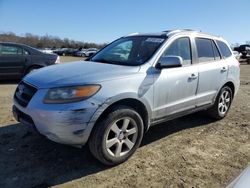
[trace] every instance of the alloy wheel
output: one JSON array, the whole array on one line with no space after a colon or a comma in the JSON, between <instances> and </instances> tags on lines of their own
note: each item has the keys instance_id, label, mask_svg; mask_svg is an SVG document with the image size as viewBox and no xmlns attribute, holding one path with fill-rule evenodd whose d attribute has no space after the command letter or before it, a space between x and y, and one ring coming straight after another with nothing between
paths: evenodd
<instances>
[{"instance_id":1,"label":"alloy wheel","mask_svg":"<svg viewBox=\"0 0 250 188\"><path fill-rule=\"evenodd\" d=\"M128 117L124 117L116 121L111 125L105 140L106 140L105 144L105 148L109 154L113 157L120 157L126 155L133 148L136 143L136 142L138 135L138 128L136 122L132 119Z\"/></svg>"},{"instance_id":2,"label":"alloy wheel","mask_svg":"<svg viewBox=\"0 0 250 188\"><path fill-rule=\"evenodd\" d=\"M221 95L219 99L218 107L219 113L223 115L226 114L230 106L231 99L231 95L229 91L228 90L224 90Z\"/></svg>"}]
</instances>

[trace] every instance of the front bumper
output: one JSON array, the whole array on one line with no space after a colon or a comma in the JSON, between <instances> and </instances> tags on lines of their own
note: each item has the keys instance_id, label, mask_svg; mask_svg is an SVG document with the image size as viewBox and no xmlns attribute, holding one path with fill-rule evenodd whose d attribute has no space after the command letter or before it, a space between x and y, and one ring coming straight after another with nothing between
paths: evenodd
<instances>
[{"instance_id":1,"label":"front bumper","mask_svg":"<svg viewBox=\"0 0 250 188\"><path fill-rule=\"evenodd\" d=\"M29 125L34 126L37 131L51 140L59 143L71 145L83 145L87 142L89 135L89 130L87 130L88 124L94 124L90 120L98 108L99 105L94 103L93 101L83 101L75 103L65 104L43 104L42 100L46 91L44 90L39 90L33 97L29 103L27 107L22 107L14 98L13 113L16 120L23 123Z\"/></svg>"}]
</instances>

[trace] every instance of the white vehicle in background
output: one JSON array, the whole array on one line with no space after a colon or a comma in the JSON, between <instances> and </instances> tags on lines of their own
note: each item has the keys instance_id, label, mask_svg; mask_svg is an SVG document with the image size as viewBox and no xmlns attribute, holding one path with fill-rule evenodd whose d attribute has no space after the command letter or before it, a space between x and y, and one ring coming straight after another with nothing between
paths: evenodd
<instances>
[{"instance_id":1,"label":"white vehicle in background","mask_svg":"<svg viewBox=\"0 0 250 188\"><path fill-rule=\"evenodd\" d=\"M241 57L243 55L237 51L233 51L233 54L238 61Z\"/></svg>"},{"instance_id":2,"label":"white vehicle in background","mask_svg":"<svg viewBox=\"0 0 250 188\"><path fill-rule=\"evenodd\" d=\"M248 165L248 167L244 170L243 171L240 175L229 184L226 188L245 188L250 187L250 165Z\"/></svg>"},{"instance_id":3,"label":"white vehicle in background","mask_svg":"<svg viewBox=\"0 0 250 188\"><path fill-rule=\"evenodd\" d=\"M73 56L82 57L89 57L96 53L98 50L99 49L93 48L88 48L90 49L85 49L79 50L72 54Z\"/></svg>"},{"instance_id":4,"label":"white vehicle in background","mask_svg":"<svg viewBox=\"0 0 250 188\"><path fill-rule=\"evenodd\" d=\"M83 52L83 54L85 57L89 57L96 53L97 51L98 53L98 49L96 48L90 48L86 50Z\"/></svg>"},{"instance_id":5,"label":"white vehicle in background","mask_svg":"<svg viewBox=\"0 0 250 188\"><path fill-rule=\"evenodd\" d=\"M49 54L53 54L53 50L52 50L48 48L45 48L40 50L41 51L44 53Z\"/></svg>"}]
</instances>

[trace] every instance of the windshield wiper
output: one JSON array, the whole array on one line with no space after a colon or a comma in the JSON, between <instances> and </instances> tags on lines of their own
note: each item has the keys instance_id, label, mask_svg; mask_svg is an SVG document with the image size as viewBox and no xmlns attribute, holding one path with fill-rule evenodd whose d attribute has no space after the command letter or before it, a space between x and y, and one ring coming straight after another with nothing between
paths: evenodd
<instances>
[{"instance_id":1,"label":"windshield wiper","mask_svg":"<svg viewBox=\"0 0 250 188\"><path fill-rule=\"evenodd\" d=\"M122 63L119 62L111 61L104 59L99 59L97 60L93 60L91 61L97 62L111 64L116 64L120 65Z\"/></svg>"}]
</instances>

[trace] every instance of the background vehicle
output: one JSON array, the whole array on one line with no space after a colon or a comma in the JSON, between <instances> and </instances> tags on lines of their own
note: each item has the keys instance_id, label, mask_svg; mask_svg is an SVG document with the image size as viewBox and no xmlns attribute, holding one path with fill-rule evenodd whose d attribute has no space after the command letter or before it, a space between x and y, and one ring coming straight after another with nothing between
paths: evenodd
<instances>
[{"instance_id":1,"label":"background vehicle","mask_svg":"<svg viewBox=\"0 0 250 188\"><path fill-rule=\"evenodd\" d=\"M233 53L236 59L239 60L240 60L241 56L243 55L237 51L233 51Z\"/></svg>"},{"instance_id":2,"label":"background vehicle","mask_svg":"<svg viewBox=\"0 0 250 188\"><path fill-rule=\"evenodd\" d=\"M248 165L241 173L241 174L232 181L226 188L243 188L250 187L250 165Z\"/></svg>"},{"instance_id":3,"label":"background vehicle","mask_svg":"<svg viewBox=\"0 0 250 188\"><path fill-rule=\"evenodd\" d=\"M72 145L83 145L88 143L90 150L95 157L103 163L109 165L115 165L123 162L131 156L139 146L144 134L151 126L179 117L202 110L215 119L221 119L226 116L239 86L239 63L232 53L226 41L222 38L198 32L186 30L175 30L151 34L135 34L123 37L110 44L97 53L84 63L78 62L45 68L28 75L23 80L18 86L14 96L13 112L16 119L21 122L35 126L39 132L55 142Z\"/></svg>"},{"instance_id":4,"label":"background vehicle","mask_svg":"<svg viewBox=\"0 0 250 188\"><path fill-rule=\"evenodd\" d=\"M54 53L53 50L52 50L49 48L43 48L45 49L40 49L41 52L45 53L50 54Z\"/></svg>"},{"instance_id":5,"label":"background vehicle","mask_svg":"<svg viewBox=\"0 0 250 188\"><path fill-rule=\"evenodd\" d=\"M93 55L98 52L98 49L94 48L90 48L88 49L84 51L83 50L83 55L81 56L85 57L89 57Z\"/></svg>"},{"instance_id":6,"label":"background vehicle","mask_svg":"<svg viewBox=\"0 0 250 188\"><path fill-rule=\"evenodd\" d=\"M61 48L63 49L58 49L53 51L53 53L54 53L60 56L72 56L77 50L78 49L66 48Z\"/></svg>"},{"instance_id":7,"label":"background vehicle","mask_svg":"<svg viewBox=\"0 0 250 188\"><path fill-rule=\"evenodd\" d=\"M244 44L246 45L240 45L239 47L235 47L234 50L237 51L242 54L241 58L247 61L248 64L250 64L250 45Z\"/></svg>"},{"instance_id":8,"label":"background vehicle","mask_svg":"<svg viewBox=\"0 0 250 188\"><path fill-rule=\"evenodd\" d=\"M73 56L81 57L85 57L86 55L85 54L87 50L88 49L83 49L79 50L73 53Z\"/></svg>"},{"instance_id":9,"label":"background vehicle","mask_svg":"<svg viewBox=\"0 0 250 188\"><path fill-rule=\"evenodd\" d=\"M0 79L18 79L30 72L37 69L60 62L59 58L57 55L53 54L46 54L36 49L29 46L23 44L13 43L0 42Z\"/></svg>"}]
</instances>

